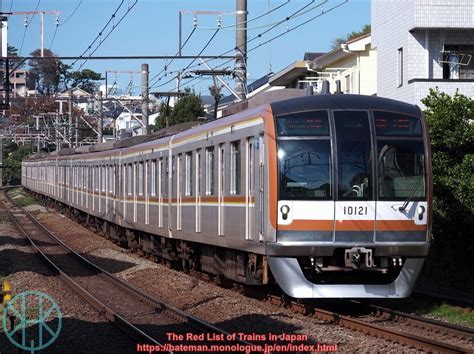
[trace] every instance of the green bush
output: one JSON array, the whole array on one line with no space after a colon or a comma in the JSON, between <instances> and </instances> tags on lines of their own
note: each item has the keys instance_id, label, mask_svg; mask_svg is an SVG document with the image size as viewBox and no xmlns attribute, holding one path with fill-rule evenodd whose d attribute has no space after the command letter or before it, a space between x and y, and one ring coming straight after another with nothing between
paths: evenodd
<instances>
[{"instance_id":1,"label":"green bush","mask_svg":"<svg viewBox=\"0 0 474 354\"><path fill-rule=\"evenodd\" d=\"M434 239L425 269L424 276L430 280L446 285L452 285L462 287L474 287L474 231L474 181L473 172L474 150L474 100L458 93L450 96L436 89L431 89L429 95L421 101L426 106L425 115L428 123L431 141L433 174L434 202L433 215L434 213L433 233Z\"/></svg>"}]
</instances>

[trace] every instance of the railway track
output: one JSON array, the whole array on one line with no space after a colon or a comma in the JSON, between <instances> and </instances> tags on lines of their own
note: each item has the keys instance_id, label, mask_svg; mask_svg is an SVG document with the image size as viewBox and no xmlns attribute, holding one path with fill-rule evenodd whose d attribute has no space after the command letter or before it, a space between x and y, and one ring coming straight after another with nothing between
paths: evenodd
<instances>
[{"instance_id":1,"label":"railway track","mask_svg":"<svg viewBox=\"0 0 474 354\"><path fill-rule=\"evenodd\" d=\"M344 301L335 306L331 305L322 307L313 302L302 302L280 295L272 295L252 288L249 292L254 296L268 301L275 305L289 308L295 312L300 313L348 328L366 334L398 343L408 347L429 352L456 353L474 353L474 330L467 328L408 314L369 304L354 301L350 302ZM208 281L215 278L203 273L192 271L192 276ZM235 287L243 290L241 284Z\"/></svg>"},{"instance_id":2,"label":"railway track","mask_svg":"<svg viewBox=\"0 0 474 354\"><path fill-rule=\"evenodd\" d=\"M128 284L94 264L70 248L38 221L34 217L31 213L16 205L4 190L5 198L4 205L13 222L24 237L28 239L34 249L66 284L89 303L98 311L105 315L108 320L129 335L139 343L162 347L161 351L172 352L171 341L167 334L171 333L183 336L183 340L175 340L173 345L201 345L224 344L224 342L216 342L216 338L226 338L229 333L194 316L188 314ZM237 340L225 341L225 345L251 346L250 342ZM196 337L186 339L189 334L197 335Z\"/></svg>"}]
</instances>

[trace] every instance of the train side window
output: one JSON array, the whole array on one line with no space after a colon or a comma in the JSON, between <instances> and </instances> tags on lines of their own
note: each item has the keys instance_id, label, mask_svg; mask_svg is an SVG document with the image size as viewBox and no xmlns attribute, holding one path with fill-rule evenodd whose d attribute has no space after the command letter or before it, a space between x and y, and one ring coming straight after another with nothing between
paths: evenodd
<instances>
[{"instance_id":1,"label":"train side window","mask_svg":"<svg viewBox=\"0 0 474 354\"><path fill-rule=\"evenodd\" d=\"M252 193L255 189L254 176L254 156L255 152L254 151L255 147L255 143L254 138L248 138L247 143L248 168L249 189Z\"/></svg>"},{"instance_id":2,"label":"train side window","mask_svg":"<svg viewBox=\"0 0 474 354\"><path fill-rule=\"evenodd\" d=\"M192 194L192 152L188 152L185 156L185 196L191 196Z\"/></svg>"},{"instance_id":3,"label":"train side window","mask_svg":"<svg viewBox=\"0 0 474 354\"><path fill-rule=\"evenodd\" d=\"M236 141L231 143L230 148L231 146L230 155L230 195L237 195L241 193L240 188L241 181L240 180L240 169L241 171L240 162L240 141Z\"/></svg>"},{"instance_id":4,"label":"train side window","mask_svg":"<svg viewBox=\"0 0 474 354\"><path fill-rule=\"evenodd\" d=\"M132 187L133 179L132 181L133 175L132 164L128 164L127 167L126 179L127 181L127 195L131 196L132 194Z\"/></svg>"},{"instance_id":5,"label":"train side window","mask_svg":"<svg viewBox=\"0 0 474 354\"><path fill-rule=\"evenodd\" d=\"M164 176L163 183L163 194L164 196L168 196L168 192L169 174L169 159L167 156L165 160L165 165L163 171Z\"/></svg>"},{"instance_id":6,"label":"train side window","mask_svg":"<svg viewBox=\"0 0 474 354\"><path fill-rule=\"evenodd\" d=\"M214 169L214 147L208 147L210 148L206 148L206 178L205 182L206 189L205 191L206 195L213 195L214 193L214 183L213 179Z\"/></svg>"},{"instance_id":7,"label":"train side window","mask_svg":"<svg viewBox=\"0 0 474 354\"><path fill-rule=\"evenodd\" d=\"M144 192L144 164L142 160L141 162L139 162L137 166L138 168L138 195L143 196Z\"/></svg>"},{"instance_id":8,"label":"train side window","mask_svg":"<svg viewBox=\"0 0 474 354\"><path fill-rule=\"evenodd\" d=\"M156 176L157 178L156 160L152 160L151 162L150 160L150 192L151 196L156 196Z\"/></svg>"}]
</instances>

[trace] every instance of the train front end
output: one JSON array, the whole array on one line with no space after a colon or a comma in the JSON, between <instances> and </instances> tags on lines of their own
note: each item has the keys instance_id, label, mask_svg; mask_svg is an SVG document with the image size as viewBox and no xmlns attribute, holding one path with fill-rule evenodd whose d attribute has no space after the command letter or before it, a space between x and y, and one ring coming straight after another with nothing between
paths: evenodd
<instances>
[{"instance_id":1,"label":"train front end","mask_svg":"<svg viewBox=\"0 0 474 354\"><path fill-rule=\"evenodd\" d=\"M418 107L395 101L376 97L348 95L320 95L279 102L272 105L274 129L273 154L269 155L270 162L269 181L272 196L269 201L270 217L274 232L274 242L267 242L268 261L275 280L288 295L297 298L403 298L410 295L428 252L431 235L431 200L432 196L430 154L426 124Z\"/></svg>"}]
</instances>

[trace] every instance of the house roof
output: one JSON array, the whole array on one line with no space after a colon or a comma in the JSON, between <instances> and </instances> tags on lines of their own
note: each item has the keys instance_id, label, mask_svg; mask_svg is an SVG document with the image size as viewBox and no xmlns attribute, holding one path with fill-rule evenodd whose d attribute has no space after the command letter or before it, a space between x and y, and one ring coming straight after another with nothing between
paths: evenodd
<instances>
[{"instance_id":1,"label":"house roof","mask_svg":"<svg viewBox=\"0 0 474 354\"><path fill-rule=\"evenodd\" d=\"M272 86L284 86L288 84L307 72L307 61L296 61L274 75L270 78L269 83Z\"/></svg>"},{"instance_id":2,"label":"house roof","mask_svg":"<svg viewBox=\"0 0 474 354\"><path fill-rule=\"evenodd\" d=\"M304 56L304 60L307 61L311 61L315 59L320 56L325 54L325 52L305 52Z\"/></svg>"}]
</instances>

